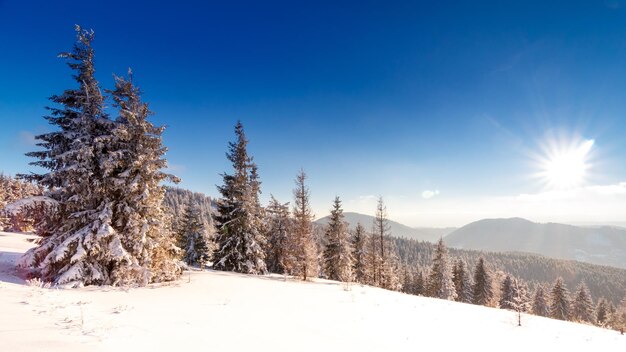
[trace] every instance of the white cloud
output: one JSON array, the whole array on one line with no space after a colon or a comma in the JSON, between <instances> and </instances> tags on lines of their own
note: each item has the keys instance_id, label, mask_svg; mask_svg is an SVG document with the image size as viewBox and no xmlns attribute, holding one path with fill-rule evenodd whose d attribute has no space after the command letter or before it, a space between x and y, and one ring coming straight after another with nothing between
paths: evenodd
<instances>
[{"instance_id":1,"label":"white cloud","mask_svg":"<svg viewBox=\"0 0 626 352\"><path fill-rule=\"evenodd\" d=\"M425 199L430 199L435 196L440 194L439 190L426 190L422 192L422 198Z\"/></svg>"}]
</instances>

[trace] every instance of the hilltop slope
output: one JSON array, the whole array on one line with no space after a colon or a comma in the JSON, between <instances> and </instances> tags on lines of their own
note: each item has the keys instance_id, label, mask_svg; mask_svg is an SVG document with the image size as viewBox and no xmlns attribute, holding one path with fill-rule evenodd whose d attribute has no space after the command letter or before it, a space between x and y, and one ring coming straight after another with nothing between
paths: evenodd
<instances>
[{"instance_id":1,"label":"hilltop slope","mask_svg":"<svg viewBox=\"0 0 626 352\"><path fill-rule=\"evenodd\" d=\"M0 300L2 345L7 351L174 351L182 348L209 351L313 351L338 350L361 351L415 351L428 346L451 350L476 349L479 345L481 351L521 351L554 349L572 351L607 350L617 351L626 348L626 338L617 332L589 326L529 316L523 316L523 327L517 327L514 312L407 295L359 285L348 285L322 280L306 283L277 276L253 276L209 271L188 273L179 281L169 285L130 289L92 287L68 290L53 290L24 285L12 268L14 258L31 245L17 234L0 234L1 296Z\"/></svg>"}]
</instances>

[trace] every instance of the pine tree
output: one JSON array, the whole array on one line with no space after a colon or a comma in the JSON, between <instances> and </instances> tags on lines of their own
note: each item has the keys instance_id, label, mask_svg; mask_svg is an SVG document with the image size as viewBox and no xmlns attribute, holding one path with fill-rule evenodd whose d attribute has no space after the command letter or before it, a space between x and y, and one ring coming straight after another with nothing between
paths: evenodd
<instances>
[{"instance_id":1,"label":"pine tree","mask_svg":"<svg viewBox=\"0 0 626 352\"><path fill-rule=\"evenodd\" d=\"M400 261L398 257L398 251L395 245L395 242L386 237L385 242L385 256L384 254L385 261L383 262L381 276L382 280L381 287L389 290L398 291L402 290L402 281L400 277L400 269L401 271Z\"/></svg>"},{"instance_id":2,"label":"pine tree","mask_svg":"<svg viewBox=\"0 0 626 352\"><path fill-rule=\"evenodd\" d=\"M288 272L305 280L311 277L316 277L318 273L317 248L313 236L312 222L313 216L309 203L309 199L310 195L309 190L305 183L306 177L305 171L301 170L295 179L296 187L293 192L295 200L293 211L293 221L294 227L288 241L287 250L288 254L286 267Z\"/></svg>"},{"instance_id":3,"label":"pine tree","mask_svg":"<svg viewBox=\"0 0 626 352\"><path fill-rule=\"evenodd\" d=\"M75 73L74 78L78 85L77 89L70 89L52 97L51 101L61 106L49 108L51 114L45 117L51 124L57 126L60 130L37 136L43 151L31 152L26 155L39 159L31 164L47 169L49 173L21 176L29 180L34 180L47 189L45 196L55 202L55 211L38 230L44 237L38 247L29 250L20 261L19 266L31 269L33 275L60 285L124 284L129 283L144 284L151 279L140 261L125 247L126 235L118 231L115 214L115 188L112 184L110 161L116 157L111 155L110 146L116 142L113 132L114 124L103 111L104 99L94 73L94 52L91 46L94 35L93 31L85 31L76 25L77 41L72 52L59 54L69 60L68 65Z\"/></svg>"},{"instance_id":4,"label":"pine tree","mask_svg":"<svg viewBox=\"0 0 626 352\"><path fill-rule=\"evenodd\" d=\"M402 292L405 293L410 294L414 294L414 284L415 280L414 278L414 274L407 263L402 264Z\"/></svg>"},{"instance_id":5,"label":"pine tree","mask_svg":"<svg viewBox=\"0 0 626 352\"><path fill-rule=\"evenodd\" d=\"M472 296L473 298L472 303L478 305L482 305L486 306L490 303L493 296L491 278L488 272L485 267L484 260L481 256L474 270L474 283L472 291Z\"/></svg>"},{"instance_id":6,"label":"pine tree","mask_svg":"<svg viewBox=\"0 0 626 352\"><path fill-rule=\"evenodd\" d=\"M203 224L199 208L190 203L186 209L183 218L183 222L178 237L178 245L182 250L182 255L183 261L189 265L196 265L202 267L210 260L210 256L215 248L211 244L210 231L207 231L206 224Z\"/></svg>"},{"instance_id":7,"label":"pine tree","mask_svg":"<svg viewBox=\"0 0 626 352\"><path fill-rule=\"evenodd\" d=\"M506 276L501 285L500 294L499 307L503 309L513 309L513 288L512 286L513 282L510 275L506 275Z\"/></svg>"},{"instance_id":8,"label":"pine tree","mask_svg":"<svg viewBox=\"0 0 626 352\"><path fill-rule=\"evenodd\" d=\"M598 302L596 308L596 313L595 320L597 325L603 327L608 323L610 311L609 313L609 305L605 298L601 298Z\"/></svg>"},{"instance_id":9,"label":"pine tree","mask_svg":"<svg viewBox=\"0 0 626 352\"><path fill-rule=\"evenodd\" d=\"M372 280L374 285L382 287L385 280L383 276L384 267L386 263L385 252L385 238L388 234L390 229L387 218L386 208L382 197L379 197L374 221L373 222L372 241L373 241L371 250L375 251L372 255L372 263L370 264L372 267Z\"/></svg>"},{"instance_id":10,"label":"pine tree","mask_svg":"<svg viewBox=\"0 0 626 352\"><path fill-rule=\"evenodd\" d=\"M344 219L343 211L339 197L335 197L332 208L329 222L325 230L326 246L323 252L324 273L328 279L346 282L352 281L353 275L352 269L353 261L347 225Z\"/></svg>"},{"instance_id":11,"label":"pine tree","mask_svg":"<svg viewBox=\"0 0 626 352\"><path fill-rule=\"evenodd\" d=\"M222 174L224 185L217 187L222 197L218 200L217 213L215 219L218 231L216 238L217 248L213 255L214 269L252 274L266 274L265 255L263 250L264 242L258 198L259 188L258 176L252 158L248 156L247 147L248 142L241 122L237 122L235 128L236 142L230 142L227 157L233 166L233 174Z\"/></svg>"},{"instance_id":12,"label":"pine tree","mask_svg":"<svg viewBox=\"0 0 626 352\"><path fill-rule=\"evenodd\" d=\"M518 326L522 326L521 321L521 317L523 312L527 312L530 308L530 301L528 295L528 288L521 280L517 279L513 279L511 283L511 300L509 304L510 308L505 308L513 310L517 313L518 322Z\"/></svg>"},{"instance_id":13,"label":"pine tree","mask_svg":"<svg viewBox=\"0 0 626 352\"><path fill-rule=\"evenodd\" d=\"M532 306L532 313L538 316L548 317L550 314L549 306L547 301L544 287L542 285L538 285L535 290Z\"/></svg>"},{"instance_id":14,"label":"pine tree","mask_svg":"<svg viewBox=\"0 0 626 352\"><path fill-rule=\"evenodd\" d=\"M442 239L440 239L435 250L433 261L428 282L428 295L437 298L451 300L455 299L457 295L452 278L452 270L449 263L447 249Z\"/></svg>"},{"instance_id":15,"label":"pine tree","mask_svg":"<svg viewBox=\"0 0 626 352\"><path fill-rule=\"evenodd\" d=\"M352 237L353 259L353 269L354 277L355 281L362 284L367 283L367 273L368 273L366 260L367 256L366 248L367 242L367 235L365 232L365 228L358 222Z\"/></svg>"},{"instance_id":16,"label":"pine tree","mask_svg":"<svg viewBox=\"0 0 626 352\"><path fill-rule=\"evenodd\" d=\"M564 320L570 320L570 307L569 294L567 288L566 288L562 278L558 278L555 283L551 291L550 300L550 317L555 319Z\"/></svg>"},{"instance_id":17,"label":"pine tree","mask_svg":"<svg viewBox=\"0 0 626 352\"><path fill-rule=\"evenodd\" d=\"M379 286L381 281L380 280L380 253L379 249L380 245L379 241L377 237L373 232L368 237L366 243L367 247L366 254L366 265L367 273L366 278L367 280L367 284L374 286Z\"/></svg>"},{"instance_id":18,"label":"pine tree","mask_svg":"<svg viewBox=\"0 0 626 352\"><path fill-rule=\"evenodd\" d=\"M165 128L161 126L154 126L148 119L153 113L148 109L148 104L142 101L140 89L134 85L130 69L128 78L115 77L116 89L109 92L119 113L112 130L112 136L108 148L108 158L102 167L106 177L106 183L110 193L109 199L113 213L113 228L122 235L122 247L130 256L132 264L121 270L116 280L121 283L138 281L142 276L147 277L149 282L160 282L176 279L182 271L177 262L178 251L173 240L174 231L167 224L169 220L162 207L166 188L160 184L164 181L179 183L179 178L161 171L167 167L167 162L164 157L167 150L162 143L162 134Z\"/></svg>"},{"instance_id":19,"label":"pine tree","mask_svg":"<svg viewBox=\"0 0 626 352\"><path fill-rule=\"evenodd\" d=\"M456 294L457 294L456 301L461 302L468 303L472 302L472 288L469 273L467 272L465 262L459 258L455 264L453 268L453 282L455 286Z\"/></svg>"},{"instance_id":20,"label":"pine tree","mask_svg":"<svg viewBox=\"0 0 626 352\"><path fill-rule=\"evenodd\" d=\"M589 294L587 286L582 282L578 287L576 292L575 297L572 303L572 319L575 321L582 322L595 323L594 308L592 300Z\"/></svg>"},{"instance_id":21,"label":"pine tree","mask_svg":"<svg viewBox=\"0 0 626 352\"><path fill-rule=\"evenodd\" d=\"M267 249L266 264L269 272L281 274L285 273L285 264L287 255L286 250L288 238L292 229L292 224L290 217L289 203L280 203L272 195L270 202L266 210L267 218Z\"/></svg>"},{"instance_id":22,"label":"pine tree","mask_svg":"<svg viewBox=\"0 0 626 352\"><path fill-rule=\"evenodd\" d=\"M414 285L413 283L414 290L414 294L417 295L425 295L426 291L426 284L424 279L424 275L422 271L423 270L418 270L417 274L414 277Z\"/></svg>"}]
</instances>

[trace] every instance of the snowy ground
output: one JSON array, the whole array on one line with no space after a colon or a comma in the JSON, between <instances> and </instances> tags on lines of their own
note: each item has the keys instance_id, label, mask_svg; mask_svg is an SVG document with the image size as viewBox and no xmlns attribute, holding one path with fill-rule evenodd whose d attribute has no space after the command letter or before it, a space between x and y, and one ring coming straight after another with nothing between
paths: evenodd
<instances>
[{"instance_id":1,"label":"snowy ground","mask_svg":"<svg viewBox=\"0 0 626 352\"><path fill-rule=\"evenodd\" d=\"M169 285L127 290L109 287L64 290L46 289L27 285L15 271L14 262L30 245L27 235L0 233L0 351L175 351L193 348L199 351L417 351L423 348L445 350L489 350L536 351L550 349L574 351L626 351L626 337L617 332L589 326L529 316L523 316L523 327L517 327L514 313L506 311L407 295L359 285L350 286L323 280L307 283L271 276L260 277L209 271L188 273L178 282Z\"/></svg>"}]
</instances>

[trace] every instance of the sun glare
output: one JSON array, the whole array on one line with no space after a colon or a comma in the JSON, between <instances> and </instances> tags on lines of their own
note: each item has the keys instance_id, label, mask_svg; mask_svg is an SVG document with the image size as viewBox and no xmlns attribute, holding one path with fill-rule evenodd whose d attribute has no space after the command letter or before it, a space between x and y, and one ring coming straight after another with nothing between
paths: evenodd
<instances>
[{"instance_id":1,"label":"sun glare","mask_svg":"<svg viewBox=\"0 0 626 352\"><path fill-rule=\"evenodd\" d=\"M545 150L546 154L541 162L541 176L550 188L557 189L569 189L580 186L584 183L586 175L589 165L588 161L590 152L594 144L594 140L584 140L582 141L574 142L563 145L553 145Z\"/></svg>"}]
</instances>

